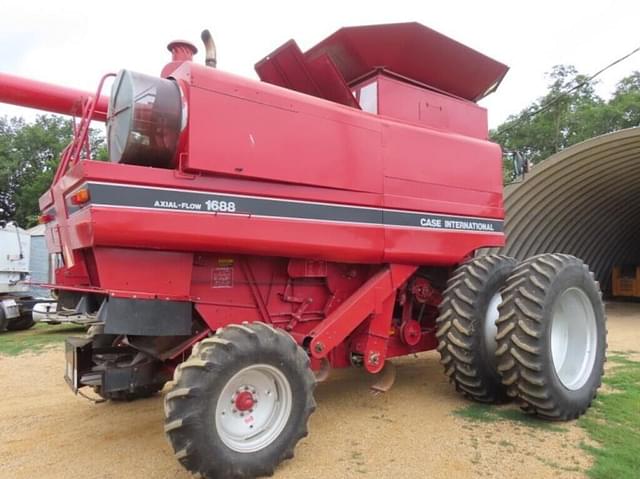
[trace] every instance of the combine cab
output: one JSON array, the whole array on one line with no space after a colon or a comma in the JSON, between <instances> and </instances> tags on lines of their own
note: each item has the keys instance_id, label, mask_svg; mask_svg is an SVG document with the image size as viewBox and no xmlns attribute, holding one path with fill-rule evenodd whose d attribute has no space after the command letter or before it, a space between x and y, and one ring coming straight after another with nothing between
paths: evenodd
<instances>
[{"instance_id":1,"label":"combine cab","mask_svg":"<svg viewBox=\"0 0 640 479\"><path fill-rule=\"evenodd\" d=\"M487 140L487 112L474 102L496 89L507 67L424 26L415 23L343 28L304 53L292 40L256 64L260 82L216 70L215 45L206 31L207 67L192 62L196 47L182 40L168 45L173 57L157 78L125 70L116 74L110 97L91 95L2 75L0 100L80 115L75 138L64 154L52 187L40 200L50 250L65 259L54 278L60 304L95 321L89 336L67 340L67 380L74 391L88 386L108 400L149 396L174 379L165 396L166 432L177 458L187 469L206 477L251 477L271 474L307 433L307 419L316 407L312 390L336 368L359 367L376 377L375 390L388 391L394 376L391 358L438 348L447 375L462 394L484 403L515 399L529 412L548 419L569 420L585 412L600 384L605 351L605 320L598 286L581 260L565 255L541 255L524 262L497 255L475 257L479 249L504 245L501 148ZM91 120L106 120L110 162L91 161L86 139Z\"/></svg>"}]
</instances>

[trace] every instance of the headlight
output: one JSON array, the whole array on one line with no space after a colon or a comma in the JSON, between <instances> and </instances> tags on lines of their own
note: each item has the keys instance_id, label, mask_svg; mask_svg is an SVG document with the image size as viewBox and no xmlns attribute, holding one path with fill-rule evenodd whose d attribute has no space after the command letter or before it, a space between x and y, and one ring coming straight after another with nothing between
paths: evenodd
<instances>
[{"instance_id":1,"label":"headlight","mask_svg":"<svg viewBox=\"0 0 640 479\"><path fill-rule=\"evenodd\" d=\"M175 153L181 129L181 97L179 88L175 81L150 76L121 69L114 82L110 99L107 124L107 130L109 157L112 162L167 168L175 167Z\"/></svg>"}]
</instances>

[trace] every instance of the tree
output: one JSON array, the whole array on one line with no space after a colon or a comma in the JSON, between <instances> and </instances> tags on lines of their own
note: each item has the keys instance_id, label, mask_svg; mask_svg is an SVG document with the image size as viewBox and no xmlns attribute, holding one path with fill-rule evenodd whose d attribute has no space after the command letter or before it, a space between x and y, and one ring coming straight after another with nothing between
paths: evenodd
<instances>
[{"instance_id":1,"label":"tree","mask_svg":"<svg viewBox=\"0 0 640 479\"><path fill-rule=\"evenodd\" d=\"M590 81L572 66L559 65L554 67L548 75L550 81L547 94L534 102L518 114L509 117L507 121L490 133L491 138L502 145L506 152L519 152L529 163L534 164L567 147L598 135L626 128L640 125L640 72L636 72L620 81L611 99L606 101L599 97L594 90L594 81ZM507 154L504 163L505 181L511 181L513 177L513 166Z\"/></svg>"},{"instance_id":2,"label":"tree","mask_svg":"<svg viewBox=\"0 0 640 479\"><path fill-rule=\"evenodd\" d=\"M61 152L72 139L72 126L70 120L54 115L41 115L32 123L27 123L24 119L0 117L0 220L15 221L21 226L28 227L35 224L39 213L38 200L50 185L59 162ZM104 156L103 138L97 132L92 130L90 136L91 149L95 155Z\"/></svg>"},{"instance_id":3,"label":"tree","mask_svg":"<svg viewBox=\"0 0 640 479\"><path fill-rule=\"evenodd\" d=\"M620 129L634 127L640 125L640 71L635 71L634 73L618 82L613 98L609 103L614 113L616 129Z\"/></svg>"}]
</instances>

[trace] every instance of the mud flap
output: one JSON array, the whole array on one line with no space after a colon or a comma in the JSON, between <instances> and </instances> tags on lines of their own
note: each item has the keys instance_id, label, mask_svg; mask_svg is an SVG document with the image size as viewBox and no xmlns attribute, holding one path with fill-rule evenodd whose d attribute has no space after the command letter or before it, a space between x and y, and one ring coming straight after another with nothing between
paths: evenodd
<instances>
[{"instance_id":1,"label":"mud flap","mask_svg":"<svg viewBox=\"0 0 640 479\"><path fill-rule=\"evenodd\" d=\"M83 385L79 382L84 374L91 371L92 367L92 347L90 338L78 337L68 337L65 342L65 380L74 393L77 393L79 388Z\"/></svg>"},{"instance_id":2,"label":"mud flap","mask_svg":"<svg viewBox=\"0 0 640 479\"><path fill-rule=\"evenodd\" d=\"M112 297L104 301L98 312L98 321L105 323L104 333L109 334L121 334L143 336L190 336L192 332L192 303L185 301L176 301L149 299L136 299Z\"/></svg>"}]
</instances>

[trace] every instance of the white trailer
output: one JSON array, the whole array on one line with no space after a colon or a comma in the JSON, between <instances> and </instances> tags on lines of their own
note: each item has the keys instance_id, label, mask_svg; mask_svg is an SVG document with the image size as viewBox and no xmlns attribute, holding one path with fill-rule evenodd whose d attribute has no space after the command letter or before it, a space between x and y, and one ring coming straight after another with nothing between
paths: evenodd
<instances>
[{"instance_id":1,"label":"white trailer","mask_svg":"<svg viewBox=\"0 0 640 479\"><path fill-rule=\"evenodd\" d=\"M43 300L35 298L29 294L30 288L30 248L31 236L23 229L12 223L0 225L0 332L7 330L19 330L31 328L34 323L32 313L34 305Z\"/></svg>"}]
</instances>

